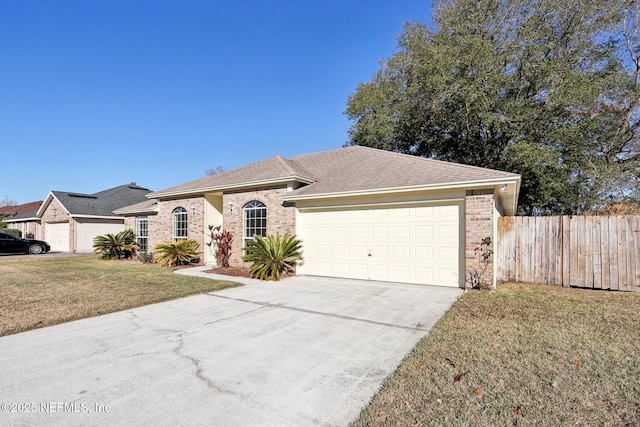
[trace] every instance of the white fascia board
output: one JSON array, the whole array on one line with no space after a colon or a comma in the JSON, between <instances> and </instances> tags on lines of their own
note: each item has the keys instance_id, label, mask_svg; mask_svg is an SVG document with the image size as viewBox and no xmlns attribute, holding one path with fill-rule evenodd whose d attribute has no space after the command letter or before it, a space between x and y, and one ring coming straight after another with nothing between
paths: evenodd
<instances>
[{"instance_id":1,"label":"white fascia board","mask_svg":"<svg viewBox=\"0 0 640 427\"><path fill-rule=\"evenodd\" d=\"M276 179L271 179L251 181L246 182L199 188L185 190L181 190L169 192L156 192L147 194L146 197L151 198L167 198L175 196L187 196L215 192L221 192L227 190L237 190L247 188L272 185L275 184L283 184L291 182L297 182L309 184L315 182L309 179L297 176L289 176Z\"/></svg>"},{"instance_id":2,"label":"white fascia board","mask_svg":"<svg viewBox=\"0 0 640 427\"><path fill-rule=\"evenodd\" d=\"M424 185L401 187L341 192L301 195L295 195L283 196L283 200L288 201L319 199L360 196L395 193L404 193L424 191L460 189L469 189L506 184L514 184L519 186L520 178L510 177L479 180L450 183L446 183L430 185Z\"/></svg>"},{"instance_id":3,"label":"white fascia board","mask_svg":"<svg viewBox=\"0 0 640 427\"><path fill-rule=\"evenodd\" d=\"M77 215L71 215L72 218L81 218L100 219L112 219L110 220L117 219L124 219L124 217L122 216L118 216L114 215L112 216L108 216L88 215L79 214Z\"/></svg>"},{"instance_id":4,"label":"white fascia board","mask_svg":"<svg viewBox=\"0 0 640 427\"><path fill-rule=\"evenodd\" d=\"M27 217L25 218L18 218L10 219L12 218L6 219L3 221L6 223L24 222L31 221L36 221L40 219L41 218L35 217Z\"/></svg>"},{"instance_id":5,"label":"white fascia board","mask_svg":"<svg viewBox=\"0 0 640 427\"><path fill-rule=\"evenodd\" d=\"M159 212L159 208L157 204L154 206L149 207L142 209L117 209L112 212L116 215L120 215L141 214L156 214Z\"/></svg>"}]
</instances>

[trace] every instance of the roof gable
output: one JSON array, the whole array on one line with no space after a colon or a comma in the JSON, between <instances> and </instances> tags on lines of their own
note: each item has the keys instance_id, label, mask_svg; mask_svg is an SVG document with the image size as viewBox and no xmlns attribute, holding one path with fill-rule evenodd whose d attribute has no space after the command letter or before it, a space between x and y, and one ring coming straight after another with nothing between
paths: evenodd
<instances>
[{"instance_id":1,"label":"roof gable","mask_svg":"<svg viewBox=\"0 0 640 427\"><path fill-rule=\"evenodd\" d=\"M303 167L292 161L279 156L275 156L264 160L227 171L205 177L200 179L152 193L147 197L161 197L176 194L182 194L195 193L210 190L235 188L279 182L294 181L305 183L313 182L315 180L312 174Z\"/></svg>"},{"instance_id":2,"label":"roof gable","mask_svg":"<svg viewBox=\"0 0 640 427\"><path fill-rule=\"evenodd\" d=\"M92 194L56 191L51 191L49 195L38 212L38 216L42 216L42 214L54 197L71 216L94 216L99 217L110 216L114 217L118 216L113 211L119 208L142 202L147 200L146 195L151 191L132 183L115 187Z\"/></svg>"}]
</instances>

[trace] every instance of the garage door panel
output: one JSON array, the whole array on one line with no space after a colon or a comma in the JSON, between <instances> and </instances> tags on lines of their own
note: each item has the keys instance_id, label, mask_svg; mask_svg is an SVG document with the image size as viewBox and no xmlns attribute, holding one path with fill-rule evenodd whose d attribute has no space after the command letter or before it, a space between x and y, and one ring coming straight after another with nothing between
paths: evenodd
<instances>
[{"instance_id":1,"label":"garage door panel","mask_svg":"<svg viewBox=\"0 0 640 427\"><path fill-rule=\"evenodd\" d=\"M51 247L51 251L61 251L66 252L70 251L70 247L69 243L70 237L70 226L68 222L63 223L45 223L45 240Z\"/></svg>"},{"instance_id":2,"label":"garage door panel","mask_svg":"<svg viewBox=\"0 0 640 427\"><path fill-rule=\"evenodd\" d=\"M405 240L410 238L411 234L410 232L411 228L409 225L405 225L401 226L394 226L392 232L392 238L395 239L400 239Z\"/></svg>"},{"instance_id":3,"label":"garage door panel","mask_svg":"<svg viewBox=\"0 0 640 427\"><path fill-rule=\"evenodd\" d=\"M420 261L433 261L434 259L434 248L431 246L415 246L415 258Z\"/></svg>"},{"instance_id":4,"label":"garage door panel","mask_svg":"<svg viewBox=\"0 0 640 427\"><path fill-rule=\"evenodd\" d=\"M366 239L369 235L367 227L359 227L355 226L352 228L352 232L351 236L354 238Z\"/></svg>"},{"instance_id":5,"label":"garage door panel","mask_svg":"<svg viewBox=\"0 0 640 427\"><path fill-rule=\"evenodd\" d=\"M317 235L319 239L331 239L333 235L333 229L330 227L319 227L317 230Z\"/></svg>"},{"instance_id":6,"label":"garage door panel","mask_svg":"<svg viewBox=\"0 0 640 427\"><path fill-rule=\"evenodd\" d=\"M348 257L350 253L349 250L349 246L347 245L335 245L335 255L340 258L344 258Z\"/></svg>"},{"instance_id":7,"label":"garage door panel","mask_svg":"<svg viewBox=\"0 0 640 427\"><path fill-rule=\"evenodd\" d=\"M450 240L456 239L457 241L458 235L458 226L456 225L443 225L438 227L438 237L441 239L452 239Z\"/></svg>"},{"instance_id":8,"label":"garage door panel","mask_svg":"<svg viewBox=\"0 0 640 427\"><path fill-rule=\"evenodd\" d=\"M393 258L398 260L405 259L410 259L411 255L411 250L410 246L399 246L395 245L393 246L392 247L392 254Z\"/></svg>"},{"instance_id":9,"label":"garage door panel","mask_svg":"<svg viewBox=\"0 0 640 427\"><path fill-rule=\"evenodd\" d=\"M415 235L416 239L433 239L434 235L434 227L431 225L425 225L421 226L415 226Z\"/></svg>"},{"instance_id":10,"label":"garage door panel","mask_svg":"<svg viewBox=\"0 0 640 427\"><path fill-rule=\"evenodd\" d=\"M332 255L332 245L326 244L321 244L323 245L318 245L317 250L318 248L317 252L318 256L323 257L331 257Z\"/></svg>"},{"instance_id":11,"label":"garage door panel","mask_svg":"<svg viewBox=\"0 0 640 427\"><path fill-rule=\"evenodd\" d=\"M386 208L353 209L301 212L298 233L305 247L305 264L298 270L302 274L319 274L340 277L364 279L397 281L413 283L459 286L460 252L459 233L460 203L443 206L428 205L422 206L405 206Z\"/></svg>"},{"instance_id":12,"label":"garage door panel","mask_svg":"<svg viewBox=\"0 0 640 427\"><path fill-rule=\"evenodd\" d=\"M338 239L348 239L350 236L350 231L349 227L336 227L335 230L335 238Z\"/></svg>"},{"instance_id":13,"label":"garage door panel","mask_svg":"<svg viewBox=\"0 0 640 427\"><path fill-rule=\"evenodd\" d=\"M385 239L389 238L389 227L387 226L376 226L372 227L372 238L377 239Z\"/></svg>"},{"instance_id":14,"label":"garage door panel","mask_svg":"<svg viewBox=\"0 0 640 427\"><path fill-rule=\"evenodd\" d=\"M367 276L368 275L369 267L368 263L355 263L351 265L352 278L363 278Z\"/></svg>"}]
</instances>

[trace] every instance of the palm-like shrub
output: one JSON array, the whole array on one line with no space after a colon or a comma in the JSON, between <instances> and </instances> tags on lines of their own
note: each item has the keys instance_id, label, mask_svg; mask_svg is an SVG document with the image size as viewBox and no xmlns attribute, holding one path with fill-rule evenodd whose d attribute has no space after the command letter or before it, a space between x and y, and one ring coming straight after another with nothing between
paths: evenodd
<instances>
[{"instance_id":1,"label":"palm-like shrub","mask_svg":"<svg viewBox=\"0 0 640 427\"><path fill-rule=\"evenodd\" d=\"M249 271L250 276L262 280L280 280L282 273L291 273L295 271L296 264L303 262L302 251L302 242L293 235L286 234L282 237L278 234L276 235L268 235L264 237L256 235L253 240L249 240L243 250L247 253L243 257L243 261L254 262Z\"/></svg>"},{"instance_id":2,"label":"palm-like shrub","mask_svg":"<svg viewBox=\"0 0 640 427\"><path fill-rule=\"evenodd\" d=\"M197 256L199 248L199 244L193 239L181 240L168 241L157 245L154 250L156 262L160 265L170 266L188 264L195 260Z\"/></svg>"},{"instance_id":3,"label":"palm-like shrub","mask_svg":"<svg viewBox=\"0 0 640 427\"><path fill-rule=\"evenodd\" d=\"M136 242L136 237L134 231L130 229L128 229L115 234L109 233L104 235L95 237L93 241L93 245L94 253L101 255L101 258L106 259L119 259L123 258L127 259L133 257L138 249Z\"/></svg>"}]
</instances>

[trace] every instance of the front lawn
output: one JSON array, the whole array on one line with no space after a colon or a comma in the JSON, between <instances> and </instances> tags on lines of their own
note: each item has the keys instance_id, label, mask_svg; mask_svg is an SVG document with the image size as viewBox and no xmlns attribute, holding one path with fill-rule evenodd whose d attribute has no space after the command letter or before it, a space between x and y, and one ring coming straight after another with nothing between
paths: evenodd
<instances>
[{"instance_id":1,"label":"front lawn","mask_svg":"<svg viewBox=\"0 0 640 427\"><path fill-rule=\"evenodd\" d=\"M237 283L174 274L171 269L128 261L107 261L92 257L53 258L47 259L18 259L13 257L0 260L0 336L7 335L77 319L89 317L205 292L215 291L241 285Z\"/></svg>"},{"instance_id":2,"label":"front lawn","mask_svg":"<svg viewBox=\"0 0 640 427\"><path fill-rule=\"evenodd\" d=\"M625 426L640 425L640 294L511 284L498 285L498 292L473 291L464 295L405 360L357 421L355 426L412 426L416 425L459 426L545 426L578 425Z\"/></svg>"}]
</instances>

